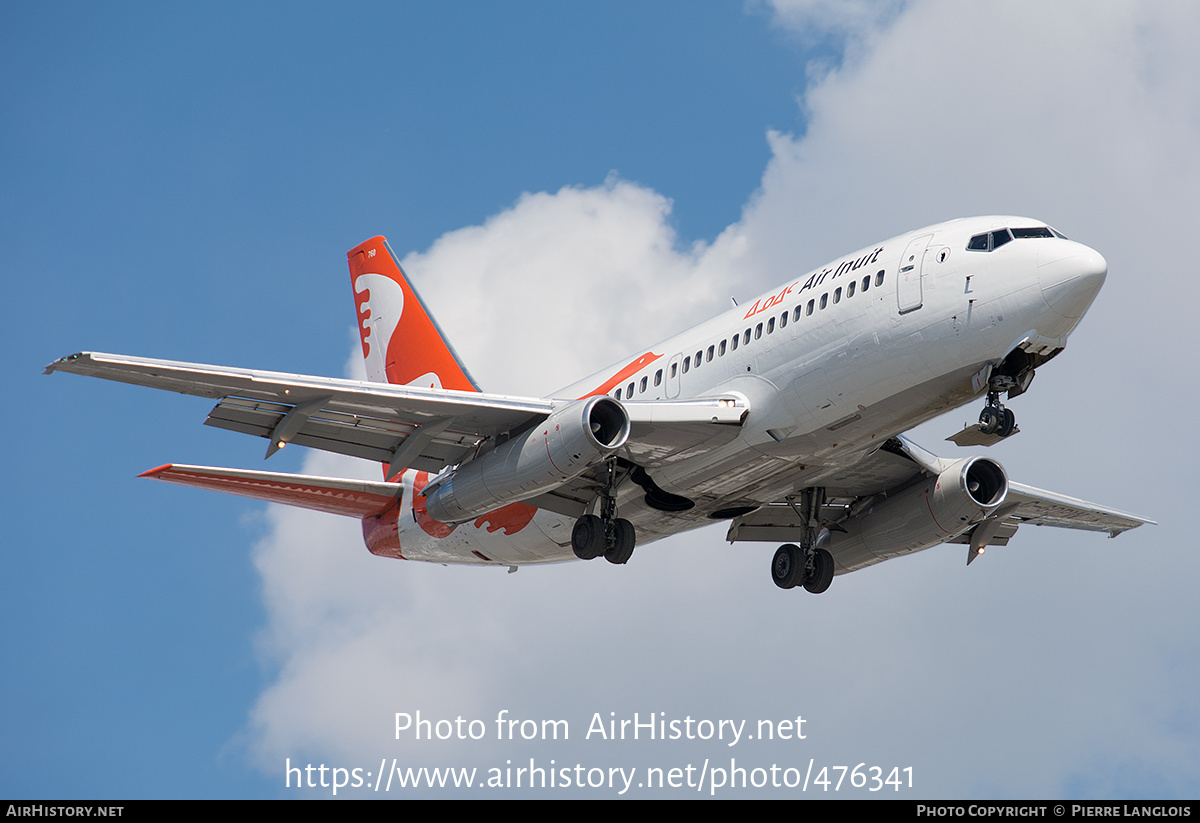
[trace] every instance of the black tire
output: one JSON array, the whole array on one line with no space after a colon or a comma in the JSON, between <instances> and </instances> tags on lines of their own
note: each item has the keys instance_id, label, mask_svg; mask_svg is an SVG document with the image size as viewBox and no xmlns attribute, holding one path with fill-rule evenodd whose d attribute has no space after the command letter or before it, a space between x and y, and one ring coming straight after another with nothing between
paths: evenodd
<instances>
[{"instance_id":1,"label":"black tire","mask_svg":"<svg viewBox=\"0 0 1200 823\"><path fill-rule=\"evenodd\" d=\"M826 549L816 549L814 553L814 568L812 576L804 583L804 588L812 594L819 594L825 592L831 584L834 574L834 561L831 554Z\"/></svg>"},{"instance_id":2,"label":"black tire","mask_svg":"<svg viewBox=\"0 0 1200 823\"><path fill-rule=\"evenodd\" d=\"M772 578L776 585L784 589L791 589L802 583L805 575L805 566L803 552L796 546L792 544L786 544L779 547L773 558L771 569Z\"/></svg>"},{"instance_id":3,"label":"black tire","mask_svg":"<svg viewBox=\"0 0 1200 823\"><path fill-rule=\"evenodd\" d=\"M1010 436L1013 432L1016 426L1015 415L1011 409L1006 408L1001 411L1001 420L997 429L996 433L999 437L1004 438Z\"/></svg>"},{"instance_id":4,"label":"black tire","mask_svg":"<svg viewBox=\"0 0 1200 823\"><path fill-rule=\"evenodd\" d=\"M617 519L614 523L614 544L605 551L604 556L611 563L619 565L627 563L631 557L635 547L636 542L635 527L626 519Z\"/></svg>"},{"instance_id":5,"label":"black tire","mask_svg":"<svg viewBox=\"0 0 1200 823\"><path fill-rule=\"evenodd\" d=\"M1001 424L1002 420L1002 416L999 409L990 405L984 408L981 413L979 419L980 431L987 436L995 433Z\"/></svg>"},{"instance_id":6,"label":"black tire","mask_svg":"<svg viewBox=\"0 0 1200 823\"><path fill-rule=\"evenodd\" d=\"M584 515L577 520L572 533L572 547L575 554L579 559L590 560L604 553L605 547L604 527L600 518L594 515Z\"/></svg>"}]
</instances>

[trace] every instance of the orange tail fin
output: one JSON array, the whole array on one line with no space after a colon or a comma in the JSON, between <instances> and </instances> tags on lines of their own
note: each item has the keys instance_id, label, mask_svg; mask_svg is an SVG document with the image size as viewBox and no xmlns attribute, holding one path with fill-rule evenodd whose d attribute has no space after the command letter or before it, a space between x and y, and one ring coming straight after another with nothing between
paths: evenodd
<instances>
[{"instance_id":1,"label":"orange tail fin","mask_svg":"<svg viewBox=\"0 0 1200 823\"><path fill-rule=\"evenodd\" d=\"M385 238L378 236L364 242L347 253L357 310L361 340L369 379L378 382L479 392L478 387L400 267Z\"/></svg>"}]
</instances>

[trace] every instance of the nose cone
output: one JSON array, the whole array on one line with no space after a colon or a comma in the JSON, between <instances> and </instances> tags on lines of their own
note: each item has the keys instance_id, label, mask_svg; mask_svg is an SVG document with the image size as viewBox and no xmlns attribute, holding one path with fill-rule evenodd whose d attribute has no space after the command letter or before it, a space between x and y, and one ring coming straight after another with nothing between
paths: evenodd
<instances>
[{"instance_id":1,"label":"nose cone","mask_svg":"<svg viewBox=\"0 0 1200 823\"><path fill-rule=\"evenodd\" d=\"M1094 300L1105 280L1107 273L1107 262L1098 252L1080 244L1070 243L1070 247L1039 256L1038 275L1044 298L1051 310L1065 319L1074 320L1081 318Z\"/></svg>"}]
</instances>

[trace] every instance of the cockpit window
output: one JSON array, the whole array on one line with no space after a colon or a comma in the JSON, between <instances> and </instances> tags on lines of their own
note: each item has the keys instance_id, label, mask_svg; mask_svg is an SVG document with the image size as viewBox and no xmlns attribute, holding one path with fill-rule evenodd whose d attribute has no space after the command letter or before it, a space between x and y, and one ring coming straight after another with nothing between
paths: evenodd
<instances>
[{"instance_id":1,"label":"cockpit window","mask_svg":"<svg viewBox=\"0 0 1200 823\"><path fill-rule=\"evenodd\" d=\"M1035 227L1033 228L1014 228L1011 230L1014 237L1018 239L1025 238L1050 238L1054 236L1048 227Z\"/></svg>"},{"instance_id":2,"label":"cockpit window","mask_svg":"<svg viewBox=\"0 0 1200 823\"><path fill-rule=\"evenodd\" d=\"M996 250L1011 240L1024 240L1028 238L1061 238L1066 241L1067 236L1047 226L1032 226L1027 228L1017 229L998 229L993 232L974 235L967 243L967 252L990 252Z\"/></svg>"},{"instance_id":3,"label":"cockpit window","mask_svg":"<svg viewBox=\"0 0 1200 823\"><path fill-rule=\"evenodd\" d=\"M1064 235L1051 228L1045 226L1021 228L1003 229L972 236L967 245L967 250L976 251L992 251L1004 245L1014 239L1041 238L1056 238L1067 239Z\"/></svg>"}]
</instances>

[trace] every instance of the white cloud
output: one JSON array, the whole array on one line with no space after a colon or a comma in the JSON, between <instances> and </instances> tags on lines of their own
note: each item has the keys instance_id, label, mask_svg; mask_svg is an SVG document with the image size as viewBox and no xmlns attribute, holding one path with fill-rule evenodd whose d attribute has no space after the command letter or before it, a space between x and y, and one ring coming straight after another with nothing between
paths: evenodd
<instances>
[{"instance_id":1,"label":"white cloud","mask_svg":"<svg viewBox=\"0 0 1200 823\"><path fill-rule=\"evenodd\" d=\"M269 621L263 642L280 673L254 709L253 744L265 767L276 772L284 757L486 764L533 755L605 765L631 759L669 766L728 753L755 764L819 758L915 767L917 796L1195 795L1197 720L1192 700L1197 609L1186 582L1198 572L1190 532L1177 523L1189 509L1193 453L1186 411L1199 405L1189 355L1198 349L1189 245L1200 183L1194 148L1200 141L1200 58L1190 46L1200 24L1194 4L972 5L931 0L912 4L862 51L807 92L810 123L804 138L772 134L773 157L740 222L707 246L682 248L667 223L669 200L627 182L527 195L482 226L459 229L403 262L460 352L488 391L543 393L721 309L729 291L753 292L850 249L934 220L974 213L1029 213L1099 248L1110 259L1110 281L1065 355L1042 370L1030 393L1015 404L1025 433L996 451L1016 478L1159 517L1164 523L1113 540L1028 528L964 572L962 547L947 547L842 578L821 599L777 592L767 578L768 548L727 548L714 528L640 548L628 568L584 563L503 573L384 562L362 551L355 524L293 511L272 511L275 527L259 549ZM419 709L431 716L491 718L504 707L521 717L568 717L581 733L593 711L753 718L810 716L809 742L722 750L712 746L612 747L576 739L560 748L391 741L391 713ZM781 21L830 11L828 4L780 5ZM935 448L964 412L926 427L924 441ZM857 4L836 26L877 26L875 15ZM313 455L307 470L342 471L337 459Z\"/></svg>"},{"instance_id":2,"label":"white cloud","mask_svg":"<svg viewBox=\"0 0 1200 823\"><path fill-rule=\"evenodd\" d=\"M783 26L813 37L830 34L844 36L858 36L883 29L901 13L905 5L904 0L769 0L768 4L777 19Z\"/></svg>"},{"instance_id":3,"label":"white cloud","mask_svg":"<svg viewBox=\"0 0 1200 823\"><path fill-rule=\"evenodd\" d=\"M714 288L721 284L702 267L704 246L682 249L668 220L672 203L664 196L612 177L602 188L566 187L555 193L526 193L509 209L480 225L446 233L425 253L408 255L402 262L466 363L486 390L542 396L725 307Z\"/></svg>"}]
</instances>

